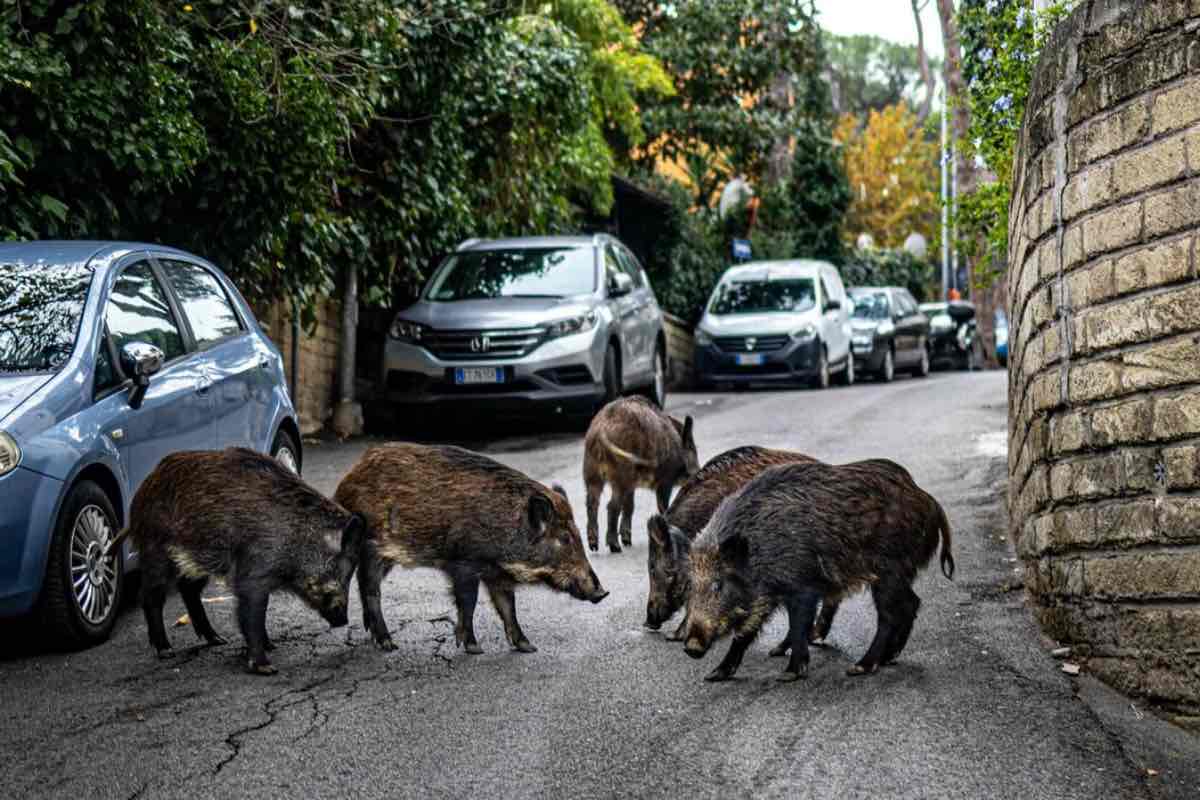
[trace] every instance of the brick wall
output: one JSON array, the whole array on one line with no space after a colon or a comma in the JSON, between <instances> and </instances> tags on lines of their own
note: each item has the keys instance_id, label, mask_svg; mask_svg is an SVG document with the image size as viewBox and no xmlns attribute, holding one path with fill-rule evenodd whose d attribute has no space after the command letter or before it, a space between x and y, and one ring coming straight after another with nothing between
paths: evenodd
<instances>
[{"instance_id":1,"label":"brick wall","mask_svg":"<svg viewBox=\"0 0 1200 800\"><path fill-rule=\"evenodd\" d=\"M1150 698L1186 724L1200 725L1200 381L1200 283L1197 279L1196 241L1200 212L1200 0L1094 0L1083 2L1056 30L1037 66L1017 158L1010 218L1010 520L1039 618L1050 635L1077 650L1093 673L1123 690Z\"/></svg>"},{"instance_id":2,"label":"brick wall","mask_svg":"<svg viewBox=\"0 0 1200 800\"><path fill-rule=\"evenodd\" d=\"M320 431L331 417L335 396L340 338L340 302L333 299L324 299L317 308L317 322L315 330L307 331L301 327L296 396L292 399L299 413L302 435L311 435ZM290 305L280 301L259 317L261 325L282 353L286 370L290 379L292 367L291 352L292 331Z\"/></svg>"}]
</instances>

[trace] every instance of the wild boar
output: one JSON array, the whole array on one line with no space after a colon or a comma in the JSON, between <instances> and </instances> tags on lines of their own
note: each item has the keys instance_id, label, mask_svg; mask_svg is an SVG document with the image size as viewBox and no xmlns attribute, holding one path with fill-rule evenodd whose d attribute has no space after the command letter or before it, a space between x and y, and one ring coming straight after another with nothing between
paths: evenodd
<instances>
[{"instance_id":1,"label":"wild boar","mask_svg":"<svg viewBox=\"0 0 1200 800\"><path fill-rule=\"evenodd\" d=\"M381 613L380 586L392 566L440 568L448 577L458 614L455 639L469 654L481 653L472 622L481 579L486 587L512 647L521 652L536 652L519 625L515 607L515 586L520 583L541 583L598 604L607 594L588 562L565 492L559 487L548 488L517 471L480 454L457 447L394 444L370 448L337 487L335 499L345 507L364 516L367 523L358 575L365 626L379 646L388 651L396 648Z\"/></svg>"},{"instance_id":2,"label":"wild boar","mask_svg":"<svg viewBox=\"0 0 1200 800\"><path fill-rule=\"evenodd\" d=\"M645 627L656 631L686 603L688 566L685 547L674 540L678 537L688 544L699 534L722 501L743 487L764 470L781 464L814 460L800 453L754 446L743 446L726 451L711 459L680 488L665 515L653 515L648 524L649 543L648 554L649 590ZM686 626L686 618L668 639L672 641L682 641Z\"/></svg>"},{"instance_id":3,"label":"wild boar","mask_svg":"<svg viewBox=\"0 0 1200 800\"><path fill-rule=\"evenodd\" d=\"M266 675L277 672L265 653L273 648L266 630L265 618L270 594L281 589L293 592L334 627L347 625L347 588L361 548L364 520L329 500L270 457L243 447L224 450L179 452L165 457L142 483L131 502L129 526L109 545L109 551L128 536L141 556L141 599L151 644L162 659L173 654L163 623L163 608L170 581L175 580L196 633L211 645L226 643L210 624L200 596L210 577L227 579L236 598L238 623L247 647L249 672Z\"/></svg>"},{"instance_id":4,"label":"wild boar","mask_svg":"<svg viewBox=\"0 0 1200 800\"><path fill-rule=\"evenodd\" d=\"M659 514L667 510L672 489L700 470L693 435L693 420L689 415L682 422L665 414L642 396L617 399L605 406L593 420L586 435L583 474L587 493L588 543L592 551L598 550L598 506L606 483L611 484L612 492L608 507L607 545L612 553L621 553L621 540L627 546L632 545L632 520L634 509L634 492L638 487L655 490Z\"/></svg>"},{"instance_id":5,"label":"wild boar","mask_svg":"<svg viewBox=\"0 0 1200 800\"><path fill-rule=\"evenodd\" d=\"M905 648L921 601L911 587L918 571L928 564L941 543L941 569L948 579L954 575L950 525L940 504L911 481L869 464L834 466L817 463L797 463L769 468L721 505L691 547L685 651L694 658L702 658L717 638L732 632L735 638L725 658L705 680L724 681L735 675L744 654L771 613L781 604L788 610L790 660L780 680L794 680L808 675L808 635L822 597L843 597L870 586L878 615L877 631L865 656L847 671L852 675L872 674L881 663L892 663Z\"/></svg>"},{"instance_id":6,"label":"wild boar","mask_svg":"<svg viewBox=\"0 0 1200 800\"><path fill-rule=\"evenodd\" d=\"M783 464L817 461L801 453L750 446L746 446L727 451L713 458L680 489L666 516L656 515L649 520L649 577L650 589L645 626L655 631L685 604L688 588L687 545L699 534L722 501L739 490L766 469ZM809 635L810 644L822 644L829 633L841 599L835 595L822 598L819 615ZM860 467L878 470L904 482L912 483L911 475L900 465L886 459L873 459L855 463ZM787 655L789 636L785 638L769 652L772 657ZM671 641L683 641L687 623L686 617L673 634L665 638Z\"/></svg>"}]
</instances>

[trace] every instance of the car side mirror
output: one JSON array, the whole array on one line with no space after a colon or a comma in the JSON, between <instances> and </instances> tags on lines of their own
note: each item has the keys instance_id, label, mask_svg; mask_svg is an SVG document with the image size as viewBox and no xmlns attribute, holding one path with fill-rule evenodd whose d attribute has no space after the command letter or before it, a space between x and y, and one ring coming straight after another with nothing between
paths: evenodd
<instances>
[{"instance_id":1,"label":"car side mirror","mask_svg":"<svg viewBox=\"0 0 1200 800\"><path fill-rule=\"evenodd\" d=\"M829 312L827 311L838 310L842 307L840 300L836 299L830 299L825 302L824 311Z\"/></svg>"},{"instance_id":2,"label":"car side mirror","mask_svg":"<svg viewBox=\"0 0 1200 800\"><path fill-rule=\"evenodd\" d=\"M610 278L608 289L608 293L611 298L616 298L630 294L633 290L634 286L633 279L628 275L624 273L616 273Z\"/></svg>"},{"instance_id":3,"label":"car side mirror","mask_svg":"<svg viewBox=\"0 0 1200 800\"><path fill-rule=\"evenodd\" d=\"M127 344L121 349L120 358L122 370L133 381L134 387L129 398L129 405L135 409L140 408L152 376L161 370L165 356L159 348L144 342L135 341Z\"/></svg>"}]
</instances>

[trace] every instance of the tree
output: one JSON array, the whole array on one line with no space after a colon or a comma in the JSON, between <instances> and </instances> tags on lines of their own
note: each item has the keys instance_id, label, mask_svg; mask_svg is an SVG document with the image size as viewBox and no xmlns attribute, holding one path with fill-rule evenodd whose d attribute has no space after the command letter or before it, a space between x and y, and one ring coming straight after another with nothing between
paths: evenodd
<instances>
[{"instance_id":1,"label":"tree","mask_svg":"<svg viewBox=\"0 0 1200 800\"><path fill-rule=\"evenodd\" d=\"M643 163L663 159L679 163L699 153L711 174L696 175L696 203L708 205L707 186L720 184L732 174L744 174L755 183L765 174L773 145L791 136L801 119L822 117L827 113L828 95L821 73L824 61L820 35L811 0L689 0L627 9L647 15L637 22L643 27L643 46L661 61L675 82L675 95L659 102L643 102L643 119L650 144L641 153ZM769 94L780 75L789 76L789 104L767 102Z\"/></svg>"},{"instance_id":2,"label":"tree","mask_svg":"<svg viewBox=\"0 0 1200 800\"><path fill-rule=\"evenodd\" d=\"M937 195L937 146L925 138L915 116L903 102L880 111L870 111L864 126L861 119L852 115L843 115L838 124L833 137L844 147L845 169L852 197L844 228L844 236L850 241L867 232L880 247L899 248L910 233L917 232L929 239L933 236L939 207Z\"/></svg>"},{"instance_id":3,"label":"tree","mask_svg":"<svg viewBox=\"0 0 1200 800\"><path fill-rule=\"evenodd\" d=\"M905 101L916 103L922 86L927 100L931 95L932 87L928 77L924 77L921 66L924 59L923 46L913 47L869 35L841 36L826 34L825 40L834 111L838 114L849 113L864 116L872 110L878 111Z\"/></svg>"}]
</instances>

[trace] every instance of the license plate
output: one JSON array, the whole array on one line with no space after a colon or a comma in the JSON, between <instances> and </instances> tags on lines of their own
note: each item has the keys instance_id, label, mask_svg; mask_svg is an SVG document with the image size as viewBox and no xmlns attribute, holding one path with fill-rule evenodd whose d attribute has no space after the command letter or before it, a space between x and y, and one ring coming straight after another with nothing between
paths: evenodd
<instances>
[{"instance_id":1,"label":"license plate","mask_svg":"<svg viewBox=\"0 0 1200 800\"><path fill-rule=\"evenodd\" d=\"M765 356L762 354L736 354L736 364L739 366L761 366L765 361Z\"/></svg>"},{"instance_id":2,"label":"license plate","mask_svg":"<svg viewBox=\"0 0 1200 800\"><path fill-rule=\"evenodd\" d=\"M500 384L504 382L504 372L502 368L487 367L489 368L461 368L455 369L455 383L459 385L484 384Z\"/></svg>"}]
</instances>

